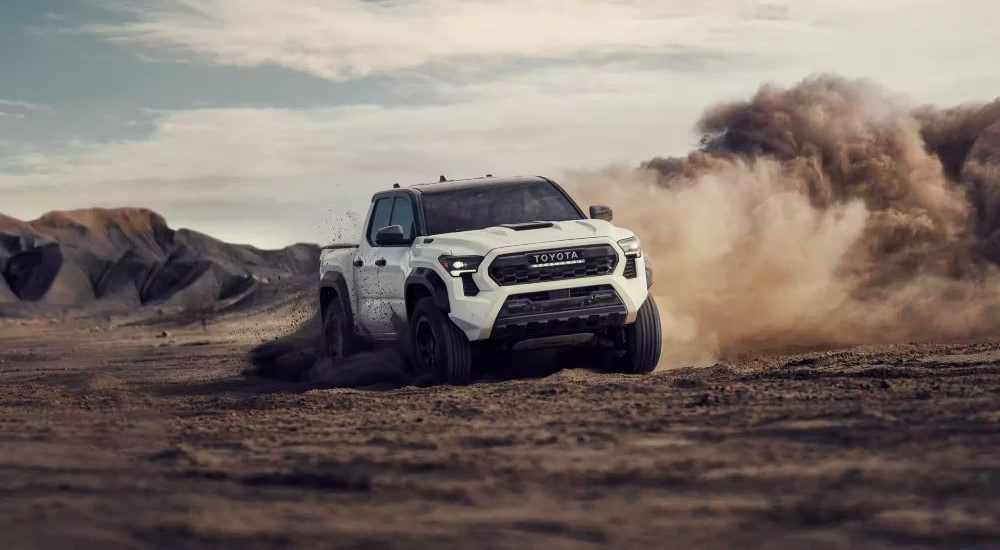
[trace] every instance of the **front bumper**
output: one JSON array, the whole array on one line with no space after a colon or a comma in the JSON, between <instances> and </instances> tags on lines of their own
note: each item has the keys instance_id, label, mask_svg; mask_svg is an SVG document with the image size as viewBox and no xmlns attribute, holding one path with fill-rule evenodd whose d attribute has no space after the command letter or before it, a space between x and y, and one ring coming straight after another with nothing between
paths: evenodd
<instances>
[{"instance_id":1,"label":"front bumper","mask_svg":"<svg viewBox=\"0 0 1000 550\"><path fill-rule=\"evenodd\" d=\"M539 292L511 295L502 307L489 337L495 340L519 340L596 331L609 326L619 326L625 324L628 312L622 300L609 284L546 292Z\"/></svg>"},{"instance_id":2,"label":"front bumper","mask_svg":"<svg viewBox=\"0 0 1000 550\"><path fill-rule=\"evenodd\" d=\"M494 339L518 339L592 331L609 326L619 326L633 323L648 294L644 257L637 258L634 263L625 261L624 254L614 241L600 238L576 240L572 246L611 245L619 255L619 260L611 273L604 275L502 286L489 276L488 269L481 269L471 276L480 292L474 296L465 295L461 278L448 277L445 282L448 287L450 307L449 316L471 341ZM604 303L600 301L560 302L548 300L548 304L540 309L512 312L507 309L511 298L515 300L524 295L570 291L579 295L566 298L580 299L587 288L607 288L615 298L615 303ZM497 256L539 250L539 244L493 250L481 264L489 267ZM634 267L636 272L634 278L627 278L623 272ZM558 243L564 247L567 243Z\"/></svg>"}]
</instances>

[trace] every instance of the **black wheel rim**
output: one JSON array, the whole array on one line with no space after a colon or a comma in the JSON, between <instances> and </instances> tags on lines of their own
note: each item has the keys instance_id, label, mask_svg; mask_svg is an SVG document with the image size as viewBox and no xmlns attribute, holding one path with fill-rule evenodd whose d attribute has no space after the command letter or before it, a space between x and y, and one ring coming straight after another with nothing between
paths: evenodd
<instances>
[{"instance_id":1,"label":"black wheel rim","mask_svg":"<svg viewBox=\"0 0 1000 550\"><path fill-rule=\"evenodd\" d=\"M427 318L420 318L417 323L415 333L415 346L417 359L424 368L430 369L434 369L437 363L437 356L436 343L431 325Z\"/></svg>"}]
</instances>

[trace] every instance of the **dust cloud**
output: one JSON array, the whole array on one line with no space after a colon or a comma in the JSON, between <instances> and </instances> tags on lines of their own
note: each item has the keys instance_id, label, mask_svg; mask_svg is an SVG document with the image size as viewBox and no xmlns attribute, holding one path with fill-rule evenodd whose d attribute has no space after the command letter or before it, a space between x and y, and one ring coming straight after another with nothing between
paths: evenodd
<instances>
[{"instance_id":1,"label":"dust cloud","mask_svg":"<svg viewBox=\"0 0 1000 550\"><path fill-rule=\"evenodd\" d=\"M1000 102L947 109L915 107L870 82L818 75L787 89L765 85L750 100L721 105L708 111L699 122L700 146L684 158L654 158L638 168L613 167L597 173L573 173L566 183L583 202L614 205L617 224L635 229L656 272L653 290L664 322L665 344L662 367L707 363L745 353L912 340L950 340L1000 334Z\"/></svg>"},{"instance_id":2,"label":"dust cloud","mask_svg":"<svg viewBox=\"0 0 1000 550\"><path fill-rule=\"evenodd\" d=\"M305 384L311 387L382 389L392 389L409 385L426 386L433 383L429 373L419 373L408 359L409 340L404 337L391 346L374 349L364 349L348 358L329 358L323 356L321 327L318 312L310 309L312 314L291 333L255 347L249 351L250 366L246 374ZM400 319L392 319L399 334L406 335L408 331Z\"/></svg>"}]
</instances>

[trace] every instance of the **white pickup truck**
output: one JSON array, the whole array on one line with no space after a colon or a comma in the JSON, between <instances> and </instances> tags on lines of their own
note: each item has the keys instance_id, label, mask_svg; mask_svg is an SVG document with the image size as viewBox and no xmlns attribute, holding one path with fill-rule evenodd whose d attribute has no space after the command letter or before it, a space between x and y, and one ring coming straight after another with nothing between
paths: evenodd
<instances>
[{"instance_id":1,"label":"white pickup truck","mask_svg":"<svg viewBox=\"0 0 1000 550\"><path fill-rule=\"evenodd\" d=\"M325 354L334 357L347 357L364 344L408 339L415 363L449 384L469 383L476 353L496 353L525 347L591 345L604 349L608 371L636 374L651 372L660 360L661 329L658 311L648 290L653 278L637 237L631 231L613 225L611 208L591 205L589 218L559 185L544 177L485 178L400 186L373 195L360 243L325 246L320 261L320 300Z\"/></svg>"}]
</instances>

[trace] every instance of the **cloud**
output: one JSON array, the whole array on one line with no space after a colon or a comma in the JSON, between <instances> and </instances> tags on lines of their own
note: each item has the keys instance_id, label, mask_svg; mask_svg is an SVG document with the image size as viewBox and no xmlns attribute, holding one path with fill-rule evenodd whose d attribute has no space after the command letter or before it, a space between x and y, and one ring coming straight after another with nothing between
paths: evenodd
<instances>
[{"instance_id":1,"label":"cloud","mask_svg":"<svg viewBox=\"0 0 1000 550\"><path fill-rule=\"evenodd\" d=\"M981 0L819 0L807 3L788 0L708 0L694 4L686 0L581 0L569 3L544 0L208 0L116 0L118 20L85 26L85 31L153 57L243 67L275 65L337 82L373 75L387 75L412 80L432 78L446 85L471 79L488 80L511 67L521 73L552 65L603 67L626 60L671 60L674 72L716 70L732 74L753 73L769 78L793 74L795 79L814 72L833 72L852 77L872 77L894 88L917 92L927 89L941 90L957 81L996 77L993 21L1000 17L1000 3ZM987 80L964 91L967 99L982 98ZM949 103L961 89L934 99Z\"/></svg>"},{"instance_id":2,"label":"cloud","mask_svg":"<svg viewBox=\"0 0 1000 550\"><path fill-rule=\"evenodd\" d=\"M547 0L414 0L408 1L310 0L152 0L124 4L125 22L93 25L86 29L110 40L142 45L153 51L208 63L247 66L275 64L335 81L428 66L482 67L503 59L579 60L617 54L638 55L750 55L795 57L825 52L813 46L841 48L872 47L869 55L885 49L919 47L916 37L940 47L942 40L922 31L961 16L988 37L987 12L997 15L996 4L977 0L882 0L829 0L812 2L708 0L694 4L686 0L584 0L566 3ZM948 36L965 42L957 27Z\"/></svg>"},{"instance_id":3,"label":"cloud","mask_svg":"<svg viewBox=\"0 0 1000 550\"><path fill-rule=\"evenodd\" d=\"M511 168L551 171L590 165L602 166L611 161L636 162L653 154L685 151L694 143L693 122L704 100L691 77L664 72L622 70L617 72L582 68L541 72L489 82L478 82L441 90L434 103L410 105L353 104L314 109L214 108L147 112L153 132L143 138L96 144L75 143L63 151L33 151L7 161L18 169L0 172L0 185L90 184L136 181L184 181L201 178L249 182L301 181L390 183L395 180L433 179L444 170L472 175ZM736 95L744 90L720 77L712 87ZM664 102L663 90L677 90Z\"/></svg>"},{"instance_id":4,"label":"cloud","mask_svg":"<svg viewBox=\"0 0 1000 550\"><path fill-rule=\"evenodd\" d=\"M50 111L50 108L47 106L31 103L19 101L13 101L0 99L0 108L16 109L26 111Z\"/></svg>"},{"instance_id":5,"label":"cloud","mask_svg":"<svg viewBox=\"0 0 1000 550\"><path fill-rule=\"evenodd\" d=\"M353 104L311 109L211 108L145 112L150 131L146 136L103 143L72 142L59 148L25 149L0 157L0 189L3 193L5 214L31 218L49 209L104 205L140 205L176 214L189 225L216 230L223 236L273 245L292 240L326 241L333 230L353 230L354 220L344 215L365 210L371 192L393 184L436 180L440 173L455 178L492 174L541 174L560 178L569 171L603 168L611 163L631 165L655 156L685 153L696 144L695 119L708 106L720 100L744 97L759 85L759 74L683 73L623 65L616 67L558 67L462 83L433 84L433 103L401 105ZM234 237L208 212L212 209L247 220ZM268 204L296 204L268 210ZM793 83L800 75L784 80Z\"/></svg>"},{"instance_id":6,"label":"cloud","mask_svg":"<svg viewBox=\"0 0 1000 550\"><path fill-rule=\"evenodd\" d=\"M755 25L718 2L709 2L695 10L676 1L621 1L602 0L569 3L538 0L421 0L406 2L372 2L357 0L158 0L133 6L129 22L93 26L88 29L112 40L141 44L157 50L213 63L247 66L275 64L334 80L395 71L436 63L471 62L509 58L554 59L615 53L681 52L691 50L714 50L731 28Z\"/></svg>"},{"instance_id":7,"label":"cloud","mask_svg":"<svg viewBox=\"0 0 1000 550\"><path fill-rule=\"evenodd\" d=\"M995 63L992 22L1000 17L1000 3L973 0L818 0L813 2L708 0L694 4L678 0L596 0L572 2L541 0L114 0L118 17L83 29L146 57L239 67L278 66L336 82L330 88L351 88L349 104L328 103L324 108L192 108L145 113L140 137L94 137L92 142L20 144L0 152L0 189L8 215L35 216L40 210L114 201L195 212L193 200L224 210L238 198L251 206L233 207L247 217L266 213L269 201L290 201L298 205L273 213L302 231L299 238L323 240L290 211L330 204L341 210L363 208L371 191L391 184L484 174L539 173L559 177L564 171L634 163L653 156L685 153L694 143L694 120L709 104L746 97L763 81L790 84L813 72L831 71L851 77L868 76L924 101L952 102L995 97L1000 70ZM272 239L278 223L260 227L256 239ZM379 105L375 97L405 98L407 104ZM370 88L369 104L357 100ZM192 80L191 91L207 84Z\"/></svg>"},{"instance_id":8,"label":"cloud","mask_svg":"<svg viewBox=\"0 0 1000 550\"><path fill-rule=\"evenodd\" d=\"M436 180L441 173L453 178L495 174L543 174L557 177L567 169L598 168L612 162L631 164L658 154L687 151L696 140L691 131L703 100L698 93L679 93L663 102L663 90L696 89L690 77L668 73L622 71L613 73L580 68L573 70L557 70L452 88L432 104L395 106L359 104L313 109L198 109L150 112L152 132L140 138L104 143L70 143L59 149L36 149L9 156L0 165L0 190L5 198L4 214L33 218L48 209L115 203L168 209L203 202L224 211L230 202L255 201L261 206L245 207L247 216L261 214L269 201L303 201L301 218L313 219L311 227L298 226L300 239L325 240L328 230L322 218L330 216L327 205L339 213L364 209L372 191L392 184ZM269 238L271 230L261 225L259 237ZM718 90L726 90L727 83L718 81Z\"/></svg>"},{"instance_id":9,"label":"cloud","mask_svg":"<svg viewBox=\"0 0 1000 550\"><path fill-rule=\"evenodd\" d=\"M53 113L52 108L48 106L26 102L6 100L0 99L0 116L5 116L23 119L32 114L45 113Z\"/></svg>"}]
</instances>

